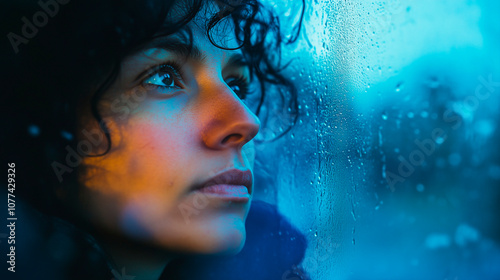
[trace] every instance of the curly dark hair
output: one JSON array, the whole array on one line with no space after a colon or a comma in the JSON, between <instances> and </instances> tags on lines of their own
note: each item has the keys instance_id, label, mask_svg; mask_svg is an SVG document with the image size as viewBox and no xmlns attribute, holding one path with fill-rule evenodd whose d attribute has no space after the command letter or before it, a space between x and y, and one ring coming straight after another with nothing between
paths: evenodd
<instances>
[{"instance_id":1,"label":"curly dark hair","mask_svg":"<svg viewBox=\"0 0 500 280\"><path fill-rule=\"evenodd\" d=\"M108 152L112 144L109 133L98 110L99 100L119 74L120 65L124 58L136 52L156 38L176 33L194 18L208 2L203 0L181 1L150 0L146 1L58 0L49 1L53 6L43 8L40 3L34 0L3 3L3 27L8 40L4 40L1 73L5 80L2 96L6 114L2 120L2 157L10 162L15 162L19 173L16 192L24 196L33 206L57 216L60 209L55 193L61 192L61 180L54 173L53 162L65 162L69 149L76 147L77 110L86 102L108 139ZM291 81L284 76L282 70L287 65L281 62L281 45L295 42L299 34L305 5L303 0L300 20L293 31L293 35L286 40L280 29L280 23L277 15L255 0L214 0L221 9L207 18L206 33L213 44L226 49L214 40L211 31L222 19L232 19L235 34L245 58L249 63L251 74L259 83L261 93L254 112L260 117L262 106L270 101L286 108L292 126L298 116L297 91ZM71 168L64 176L64 185L76 184L76 173ZM168 16L173 7L178 11L181 6L182 15L174 21ZM46 17L40 16L40 11L45 11Z\"/></svg>"}]
</instances>

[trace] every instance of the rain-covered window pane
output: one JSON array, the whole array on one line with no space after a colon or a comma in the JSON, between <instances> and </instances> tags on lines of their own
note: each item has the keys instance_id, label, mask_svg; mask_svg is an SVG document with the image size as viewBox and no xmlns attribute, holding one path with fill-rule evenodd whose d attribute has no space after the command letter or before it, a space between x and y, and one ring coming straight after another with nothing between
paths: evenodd
<instances>
[{"instance_id":1,"label":"rain-covered window pane","mask_svg":"<svg viewBox=\"0 0 500 280\"><path fill-rule=\"evenodd\" d=\"M298 45L288 50L287 55L294 59L288 71L299 88L301 116L291 133L274 144L274 153L267 155L275 177L280 178L275 198L279 207L308 237L309 247L303 265L313 279L500 279L500 230L498 220L500 189L499 111L500 105L500 25L497 17L500 11L500 2L483 0L411 1L387 1L307 1L305 21ZM294 5L279 2L278 6L291 22L294 17Z\"/></svg>"}]
</instances>

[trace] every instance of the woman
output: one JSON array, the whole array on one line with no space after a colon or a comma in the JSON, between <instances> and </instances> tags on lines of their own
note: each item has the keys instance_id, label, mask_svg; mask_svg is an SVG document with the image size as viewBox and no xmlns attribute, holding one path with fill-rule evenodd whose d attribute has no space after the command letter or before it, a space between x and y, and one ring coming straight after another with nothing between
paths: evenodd
<instances>
[{"instance_id":1,"label":"woman","mask_svg":"<svg viewBox=\"0 0 500 280\"><path fill-rule=\"evenodd\" d=\"M15 105L7 113L16 120L2 125L23 138L5 138L5 158L15 163L18 173L16 193L50 217L41 216L19 202L18 243L18 271L6 276L48 279L141 279L300 279L303 274L298 268L305 250L305 238L276 212L275 207L257 201L250 205L254 191L254 138L262 125L258 117L263 106L269 111L280 105L296 110L295 89L280 72L279 63L280 30L277 18L256 1L62 1L39 1L36 5L12 4L9 29L8 38L12 50L3 72L8 79L6 103ZM274 85L285 90L269 90ZM290 102L276 105L278 99ZM273 92L282 98L271 98Z\"/></svg>"}]
</instances>

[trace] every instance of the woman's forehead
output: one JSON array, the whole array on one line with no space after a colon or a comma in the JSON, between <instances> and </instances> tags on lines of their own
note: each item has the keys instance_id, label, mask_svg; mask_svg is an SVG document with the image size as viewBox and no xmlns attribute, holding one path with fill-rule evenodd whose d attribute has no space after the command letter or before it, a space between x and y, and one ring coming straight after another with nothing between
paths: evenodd
<instances>
[{"instance_id":1,"label":"woman's forehead","mask_svg":"<svg viewBox=\"0 0 500 280\"><path fill-rule=\"evenodd\" d=\"M230 21L219 23L208 33L206 28L202 27L199 21L193 20L173 34L165 36L159 36L154 39L143 46L140 51L132 55L132 57L138 54L148 57L153 57L159 53L163 53L166 51L179 57L187 59L189 58L197 61L201 61L212 54L216 53L220 54L221 58L224 60L229 57L237 56L242 57L243 55L241 49L239 49L232 25L226 23Z\"/></svg>"}]
</instances>

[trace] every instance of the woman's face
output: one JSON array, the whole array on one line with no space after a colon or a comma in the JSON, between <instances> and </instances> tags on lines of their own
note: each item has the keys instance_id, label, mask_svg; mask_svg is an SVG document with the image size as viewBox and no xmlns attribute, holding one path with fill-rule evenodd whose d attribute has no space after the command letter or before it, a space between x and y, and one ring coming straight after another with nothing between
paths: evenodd
<instances>
[{"instance_id":1,"label":"woman's face","mask_svg":"<svg viewBox=\"0 0 500 280\"><path fill-rule=\"evenodd\" d=\"M119 77L100 101L99 109L110 131L112 143L111 150L103 156L85 158L79 179L83 187L82 206L87 218L100 228L171 250L199 253L227 253L238 252L245 240L245 220L249 209L252 192L254 150L252 138L258 133L260 122L239 97L245 94L250 71L244 64L240 50L224 50L216 47L209 42L202 28L190 22L193 39L191 51L186 36L175 34L151 43L150 47L124 60ZM94 143L97 147L94 151L106 149L107 142L88 112L82 115L82 138ZM210 187L201 188L211 179ZM221 173L223 177L213 178Z\"/></svg>"}]
</instances>

